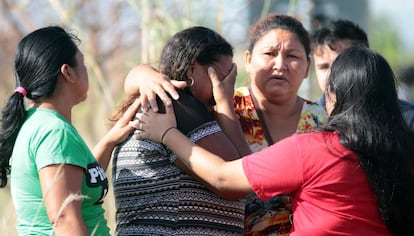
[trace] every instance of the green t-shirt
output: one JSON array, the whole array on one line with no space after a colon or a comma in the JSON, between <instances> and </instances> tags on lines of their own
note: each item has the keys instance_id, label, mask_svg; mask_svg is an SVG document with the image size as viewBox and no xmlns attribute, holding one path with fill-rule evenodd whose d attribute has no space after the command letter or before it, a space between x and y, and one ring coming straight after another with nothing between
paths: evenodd
<instances>
[{"instance_id":1,"label":"green t-shirt","mask_svg":"<svg viewBox=\"0 0 414 236\"><path fill-rule=\"evenodd\" d=\"M82 195L87 197L82 202L82 213L83 219L90 233L96 236L105 235L109 235L109 229L106 221L104 217L104 210L102 206L103 199L108 191L108 182L104 171L99 165L88 147L73 126L64 118L59 114L51 110L38 108L32 108L28 110L26 119L19 132L14 148L11 160L11 191L17 217L17 230L20 235L53 235L53 231L52 226L48 218L44 203L40 184L38 171L44 167L53 164L69 164L78 166L84 169L84 173L82 187Z\"/></svg>"}]
</instances>

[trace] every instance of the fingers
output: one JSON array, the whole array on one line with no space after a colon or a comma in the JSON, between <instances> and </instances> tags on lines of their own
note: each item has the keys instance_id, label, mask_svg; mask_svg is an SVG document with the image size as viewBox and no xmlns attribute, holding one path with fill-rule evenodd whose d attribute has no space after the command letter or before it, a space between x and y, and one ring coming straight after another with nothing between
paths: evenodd
<instances>
[{"instance_id":1,"label":"fingers","mask_svg":"<svg viewBox=\"0 0 414 236\"><path fill-rule=\"evenodd\" d=\"M176 126L176 124L174 110L173 106L170 106L166 107L166 113L165 115L158 113L153 112L155 111L149 110L147 112L137 113L135 117L136 118L135 120L130 122L130 125L137 129L145 130L149 125L155 123L155 126L158 121L161 123L157 125ZM167 116L163 119L162 118L163 116ZM159 121L164 121L166 122L161 122ZM168 122L168 124L164 123Z\"/></svg>"},{"instance_id":2,"label":"fingers","mask_svg":"<svg viewBox=\"0 0 414 236\"><path fill-rule=\"evenodd\" d=\"M179 98L179 94L177 93L177 89L182 89L186 87L187 85L188 84L184 81L170 80L168 84L163 84L163 88L169 93L174 100L178 100Z\"/></svg>"},{"instance_id":3,"label":"fingers","mask_svg":"<svg viewBox=\"0 0 414 236\"><path fill-rule=\"evenodd\" d=\"M237 74L237 64L235 63L233 63L232 68L228 75L223 79L226 80L230 80L228 79L232 80L233 84L235 82Z\"/></svg>"},{"instance_id":4,"label":"fingers","mask_svg":"<svg viewBox=\"0 0 414 236\"><path fill-rule=\"evenodd\" d=\"M136 120L129 121L128 126L133 127L131 128L137 129L137 124L138 126L139 120L138 119L134 119Z\"/></svg>"},{"instance_id":5,"label":"fingers","mask_svg":"<svg viewBox=\"0 0 414 236\"><path fill-rule=\"evenodd\" d=\"M181 89L185 88L187 84L185 81L171 80L171 84L176 88ZM175 96L171 96L175 99L177 99L180 97L175 98ZM168 90L171 95L172 95L170 91ZM176 91L175 88L174 91Z\"/></svg>"},{"instance_id":6,"label":"fingers","mask_svg":"<svg viewBox=\"0 0 414 236\"><path fill-rule=\"evenodd\" d=\"M121 122L125 124L129 121L132 120L137 112L138 109L141 105L140 100L136 99L128 108L125 113L124 113L120 119L120 123Z\"/></svg>"},{"instance_id":7,"label":"fingers","mask_svg":"<svg viewBox=\"0 0 414 236\"><path fill-rule=\"evenodd\" d=\"M158 87L155 91L158 96L161 100L165 107L166 106L170 106L172 103L171 99L168 95L164 87ZM151 109L155 112L159 111L157 110ZM156 99L154 99L154 102L157 103Z\"/></svg>"},{"instance_id":8,"label":"fingers","mask_svg":"<svg viewBox=\"0 0 414 236\"><path fill-rule=\"evenodd\" d=\"M234 62L231 69L231 70L226 76L223 80L222 82L223 82L225 87L230 89L230 88L234 89L235 81L236 81L237 71L237 66Z\"/></svg>"},{"instance_id":9,"label":"fingers","mask_svg":"<svg viewBox=\"0 0 414 236\"><path fill-rule=\"evenodd\" d=\"M138 98L140 106L143 111L147 111L149 106L148 107L149 101L147 96L143 94L144 95L139 96L139 98Z\"/></svg>"},{"instance_id":10,"label":"fingers","mask_svg":"<svg viewBox=\"0 0 414 236\"><path fill-rule=\"evenodd\" d=\"M132 126L139 131L134 134L136 139L151 139L155 141L159 142L163 131L170 127L176 127L176 118L175 120L174 110L173 106L166 106L166 114L156 113L151 109L146 112L138 113L136 115L136 121L130 122L130 126Z\"/></svg>"},{"instance_id":11,"label":"fingers","mask_svg":"<svg viewBox=\"0 0 414 236\"><path fill-rule=\"evenodd\" d=\"M135 128L134 123L131 123L131 120L133 120L135 115L137 111L140 106L139 100L137 98L128 108L120 118L115 124L108 132L106 136L110 138L106 139L112 143L118 143L123 141Z\"/></svg>"},{"instance_id":12,"label":"fingers","mask_svg":"<svg viewBox=\"0 0 414 236\"><path fill-rule=\"evenodd\" d=\"M213 88L213 95L216 102L216 104L229 103L231 104L234 91L234 84L237 73L237 67L235 63L234 62L230 71L226 76L226 77L221 80L220 79L215 71L214 67L209 67L208 70L209 76L211 80Z\"/></svg>"},{"instance_id":13,"label":"fingers","mask_svg":"<svg viewBox=\"0 0 414 236\"><path fill-rule=\"evenodd\" d=\"M170 96L175 100L179 100L179 95L177 91L176 92L176 88L183 88L187 85L185 81L178 81L168 80L166 79L159 84L153 88L154 93L148 94L148 101L151 107L154 112L158 112L159 108L157 103L156 96L158 96L161 100L164 105L168 107L172 105L172 102Z\"/></svg>"},{"instance_id":14,"label":"fingers","mask_svg":"<svg viewBox=\"0 0 414 236\"><path fill-rule=\"evenodd\" d=\"M130 125L134 127L136 129L134 133L135 140L136 139L147 139L147 138L152 139L155 141L159 141L153 139L155 138L150 138L156 136L156 134L153 134L159 130L152 130L155 128L151 128L151 124L146 122L148 122L148 120L152 120L152 116L153 116L160 113L156 113L151 109L146 112L141 113L137 113L136 118L136 120L130 122Z\"/></svg>"},{"instance_id":15,"label":"fingers","mask_svg":"<svg viewBox=\"0 0 414 236\"><path fill-rule=\"evenodd\" d=\"M119 134L120 136L119 141L122 141L134 128L135 127L130 125L131 120L133 120L135 115L136 115L137 111L141 104L140 103L138 99L136 99L133 104L130 105L127 110L120 119L117 123L118 123L119 131L120 132Z\"/></svg>"},{"instance_id":16,"label":"fingers","mask_svg":"<svg viewBox=\"0 0 414 236\"><path fill-rule=\"evenodd\" d=\"M164 80L156 90L156 93L159 97L165 106L171 106L172 102L170 96L171 96L174 100L178 100L179 99L179 95L176 89L180 89L185 88L187 82L183 81L171 80ZM168 94L170 95L169 97ZM154 109L153 110L156 112Z\"/></svg>"},{"instance_id":17,"label":"fingers","mask_svg":"<svg viewBox=\"0 0 414 236\"><path fill-rule=\"evenodd\" d=\"M169 106L167 107L166 108L166 114L170 114L168 115L173 114L174 114L174 110L173 106ZM175 116L174 119L175 121Z\"/></svg>"},{"instance_id":18,"label":"fingers","mask_svg":"<svg viewBox=\"0 0 414 236\"><path fill-rule=\"evenodd\" d=\"M208 74L212 84L213 90L213 94L216 100L218 97L218 93L220 93L222 91L223 85L218 77L218 76L214 68L215 67L210 66L208 69Z\"/></svg>"},{"instance_id":19,"label":"fingers","mask_svg":"<svg viewBox=\"0 0 414 236\"><path fill-rule=\"evenodd\" d=\"M145 132L144 127L144 122L139 118L142 118L142 115L146 113L139 113L136 115L136 119L133 120L128 123L128 126L133 128L134 130L135 128L134 135L136 139L141 139L145 138L144 135Z\"/></svg>"},{"instance_id":20,"label":"fingers","mask_svg":"<svg viewBox=\"0 0 414 236\"><path fill-rule=\"evenodd\" d=\"M172 82L169 77L159 72L155 69L149 65L144 64L135 67L129 72L125 81L124 85L125 91L129 91L133 94L136 94L138 89L138 94L141 94L140 100L141 106L143 109L143 111L147 111L150 106L154 112L157 112L159 109L157 102L157 95L166 106L171 106L171 99L169 95L174 99L180 98L175 88L182 88L186 85L184 81L180 82L174 81Z\"/></svg>"},{"instance_id":21,"label":"fingers","mask_svg":"<svg viewBox=\"0 0 414 236\"><path fill-rule=\"evenodd\" d=\"M134 137L137 139L144 139L145 137L144 123L143 123L138 119L134 120L129 122L129 126L134 128L135 129L134 133Z\"/></svg>"},{"instance_id":22,"label":"fingers","mask_svg":"<svg viewBox=\"0 0 414 236\"><path fill-rule=\"evenodd\" d=\"M154 112L158 112L159 109L158 104L156 98L156 94L153 93L147 97L147 100L148 102L145 106L144 105L142 110L145 112L146 112L151 108Z\"/></svg>"},{"instance_id":23,"label":"fingers","mask_svg":"<svg viewBox=\"0 0 414 236\"><path fill-rule=\"evenodd\" d=\"M221 103L223 99L224 96L225 98L225 89L222 82L220 81L214 68L213 67L209 67L208 70L208 74L211 81L213 92L212 90L215 103Z\"/></svg>"},{"instance_id":24,"label":"fingers","mask_svg":"<svg viewBox=\"0 0 414 236\"><path fill-rule=\"evenodd\" d=\"M142 130L143 132L144 128L144 122L140 121L142 120L137 119L136 120L130 121L128 124L129 126L139 130Z\"/></svg>"},{"instance_id":25,"label":"fingers","mask_svg":"<svg viewBox=\"0 0 414 236\"><path fill-rule=\"evenodd\" d=\"M215 67L210 66L208 69L208 74L213 84L216 84L220 82L220 81L214 68Z\"/></svg>"}]
</instances>

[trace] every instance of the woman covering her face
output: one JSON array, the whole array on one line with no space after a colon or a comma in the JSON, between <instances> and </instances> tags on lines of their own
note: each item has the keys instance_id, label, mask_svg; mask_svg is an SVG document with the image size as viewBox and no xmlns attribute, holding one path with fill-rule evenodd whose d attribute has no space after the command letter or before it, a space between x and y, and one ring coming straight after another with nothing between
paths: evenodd
<instances>
[{"instance_id":1,"label":"woman covering her face","mask_svg":"<svg viewBox=\"0 0 414 236\"><path fill-rule=\"evenodd\" d=\"M176 161L175 154L161 143L148 140L136 140L131 132L129 138L113 150L113 179L116 208L116 235L148 235L152 234L161 235L243 235L244 200L225 200L219 191L211 192L204 183L194 176L191 169L185 168L183 172L179 167L186 167L181 161ZM233 64L233 48L224 38L214 31L204 27L191 27L175 34L167 43L162 52L160 60L160 70L176 81L185 81L186 87L179 91L180 99L173 102L178 128L194 142L207 149L230 160L239 159L239 154L215 120L212 111L215 101L212 82L208 74L208 67L214 68L221 80L226 76L235 77L236 68ZM158 108L163 108L162 103L158 100Z\"/></svg>"}]
</instances>

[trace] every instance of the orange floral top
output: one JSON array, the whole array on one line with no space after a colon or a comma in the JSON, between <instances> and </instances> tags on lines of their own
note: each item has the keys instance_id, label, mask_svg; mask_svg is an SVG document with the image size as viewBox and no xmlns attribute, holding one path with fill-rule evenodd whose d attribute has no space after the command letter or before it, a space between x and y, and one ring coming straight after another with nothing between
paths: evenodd
<instances>
[{"instance_id":1,"label":"orange floral top","mask_svg":"<svg viewBox=\"0 0 414 236\"><path fill-rule=\"evenodd\" d=\"M284 208L284 205L279 196L273 198L266 201L261 201L255 194L251 194L246 198L245 221L245 235L288 235L290 231L291 225L289 218L292 212ZM235 90L233 101L236 113L241 124L243 132L252 151L253 152L259 151L271 145L270 141L266 139L265 131L265 127L261 121L250 94L250 90L246 87L242 87ZM316 128L327 122L328 116L323 107L308 100L304 101L296 132L306 132Z\"/></svg>"}]
</instances>

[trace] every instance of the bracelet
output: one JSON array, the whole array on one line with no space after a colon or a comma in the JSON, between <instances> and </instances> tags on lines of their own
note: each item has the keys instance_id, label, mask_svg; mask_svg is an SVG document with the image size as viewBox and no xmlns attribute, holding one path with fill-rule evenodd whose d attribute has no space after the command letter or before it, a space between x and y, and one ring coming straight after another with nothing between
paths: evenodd
<instances>
[{"instance_id":1,"label":"bracelet","mask_svg":"<svg viewBox=\"0 0 414 236\"><path fill-rule=\"evenodd\" d=\"M176 128L174 127L169 127L167 130L166 129L162 135L160 140L163 145L165 143L163 143L165 135L172 129Z\"/></svg>"}]
</instances>

